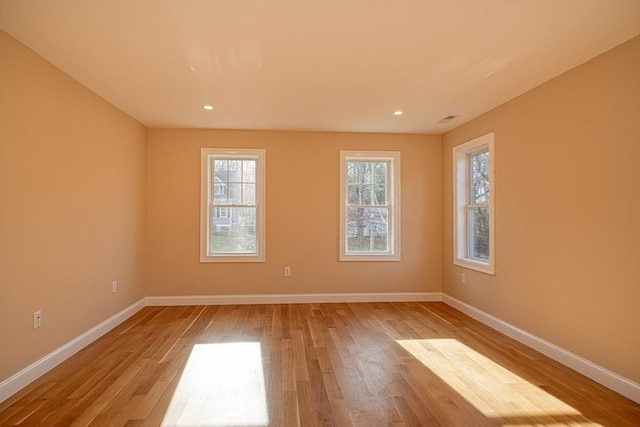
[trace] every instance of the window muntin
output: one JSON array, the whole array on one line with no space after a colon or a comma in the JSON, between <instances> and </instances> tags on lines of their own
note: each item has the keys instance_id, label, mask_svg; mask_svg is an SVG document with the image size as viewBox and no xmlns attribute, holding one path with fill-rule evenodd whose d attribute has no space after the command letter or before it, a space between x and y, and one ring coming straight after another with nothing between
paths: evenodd
<instances>
[{"instance_id":1,"label":"window muntin","mask_svg":"<svg viewBox=\"0 0 640 427\"><path fill-rule=\"evenodd\" d=\"M495 253L494 201L495 197L494 180L493 132L455 147L453 151L454 165L454 264L492 274L495 272Z\"/></svg>"},{"instance_id":2,"label":"window muntin","mask_svg":"<svg viewBox=\"0 0 640 427\"><path fill-rule=\"evenodd\" d=\"M264 178L265 150L231 149L202 149L202 173L203 177L201 223L201 262L264 261Z\"/></svg>"},{"instance_id":3,"label":"window muntin","mask_svg":"<svg viewBox=\"0 0 640 427\"><path fill-rule=\"evenodd\" d=\"M399 182L400 154L396 152L363 152L341 151L341 195L340 260L367 261L373 260L384 261L400 260L399 247Z\"/></svg>"}]
</instances>

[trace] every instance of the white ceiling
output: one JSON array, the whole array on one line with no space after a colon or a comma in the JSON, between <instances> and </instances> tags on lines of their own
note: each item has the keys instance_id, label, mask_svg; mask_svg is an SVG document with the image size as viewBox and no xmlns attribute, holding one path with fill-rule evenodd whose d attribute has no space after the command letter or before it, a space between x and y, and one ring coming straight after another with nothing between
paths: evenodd
<instances>
[{"instance_id":1,"label":"white ceiling","mask_svg":"<svg viewBox=\"0 0 640 427\"><path fill-rule=\"evenodd\" d=\"M0 0L0 27L84 85L148 127L171 127L422 133L441 134L640 34L640 0L524 0L502 1L475 0L457 1L428 0L400 1L296 1L84 0ZM459 116L448 124L436 124L447 115ZM205 103L215 106L213 111L202 110ZM403 116L393 116L394 110L404 110Z\"/></svg>"}]
</instances>

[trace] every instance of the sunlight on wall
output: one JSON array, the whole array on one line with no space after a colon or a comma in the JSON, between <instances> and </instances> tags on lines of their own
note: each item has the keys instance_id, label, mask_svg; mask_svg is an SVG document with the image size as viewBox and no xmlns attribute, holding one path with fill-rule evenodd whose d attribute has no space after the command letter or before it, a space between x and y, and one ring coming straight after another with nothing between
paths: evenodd
<instances>
[{"instance_id":1,"label":"sunlight on wall","mask_svg":"<svg viewBox=\"0 0 640 427\"><path fill-rule=\"evenodd\" d=\"M512 425L532 424L550 426L568 422L572 425L581 426L600 426L600 424L592 423L577 410L465 345L454 339L410 339L395 341L471 404L486 417L501 420L503 426Z\"/></svg>"},{"instance_id":2,"label":"sunlight on wall","mask_svg":"<svg viewBox=\"0 0 640 427\"><path fill-rule=\"evenodd\" d=\"M194 346L162 423L162 427L205 427L242 426L262 427L268 426L269 422L260 343L254 342L199 344Z\"/></svg>"}]
</instances>

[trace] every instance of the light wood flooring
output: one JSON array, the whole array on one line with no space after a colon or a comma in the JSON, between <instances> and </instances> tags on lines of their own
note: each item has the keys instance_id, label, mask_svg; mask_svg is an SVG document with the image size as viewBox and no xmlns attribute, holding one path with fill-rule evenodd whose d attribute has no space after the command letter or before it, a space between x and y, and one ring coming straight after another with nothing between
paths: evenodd
<instances>
[{"instance_id":1,"label":"light wood flooring","mask_svg":"<svg viewBox=\"0 0 640 427\"><path fill-rule=\"evenodd\" d=\"M470 318L443 303L364 303L356 304L303 304L155 307L146 308L0 405L0 426L177 426L181 427L292 426L515 426L598 425L619 427L640 425L640 406Z\"/></svg>"}]
</instances>

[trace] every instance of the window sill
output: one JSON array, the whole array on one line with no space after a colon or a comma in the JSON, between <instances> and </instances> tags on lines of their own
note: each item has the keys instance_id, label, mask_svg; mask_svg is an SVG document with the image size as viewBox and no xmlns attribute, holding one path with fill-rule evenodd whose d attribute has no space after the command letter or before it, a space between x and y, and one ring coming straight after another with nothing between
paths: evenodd
<instances>
[{"instance_id":1,"label":"window sill","mask_svg":"<svg viewBox=\"0 0 640 427\"><path fill-rule=\"evenodd\" d=\"M490 263L486 263L470 259L464 258L456 258L453 263L458 266L470 269L491 275L495 275L495 266Z\"/></svg>"},{"instance_id":2,"label":"window sill","mask_svg":"<svg viewBox=\"0 0 640 427\"><path fill-rule=\"evenodd\" d=\"M400 255L352 255L341 254L338 261L357 262L397 262L401 260Z\"/></svg>"},{"instance_id":3,"label":"window sill","mask_svg":"<svg viewBox=\"0 0 640 427\"><path fill-rule=\"evenodd\" d=\"M219 255L215 256L201 256L200 263L252 263L265 262L264 256L252 255L248 255L244 256L240 255Z\"/></svg>"}]
</instances>

